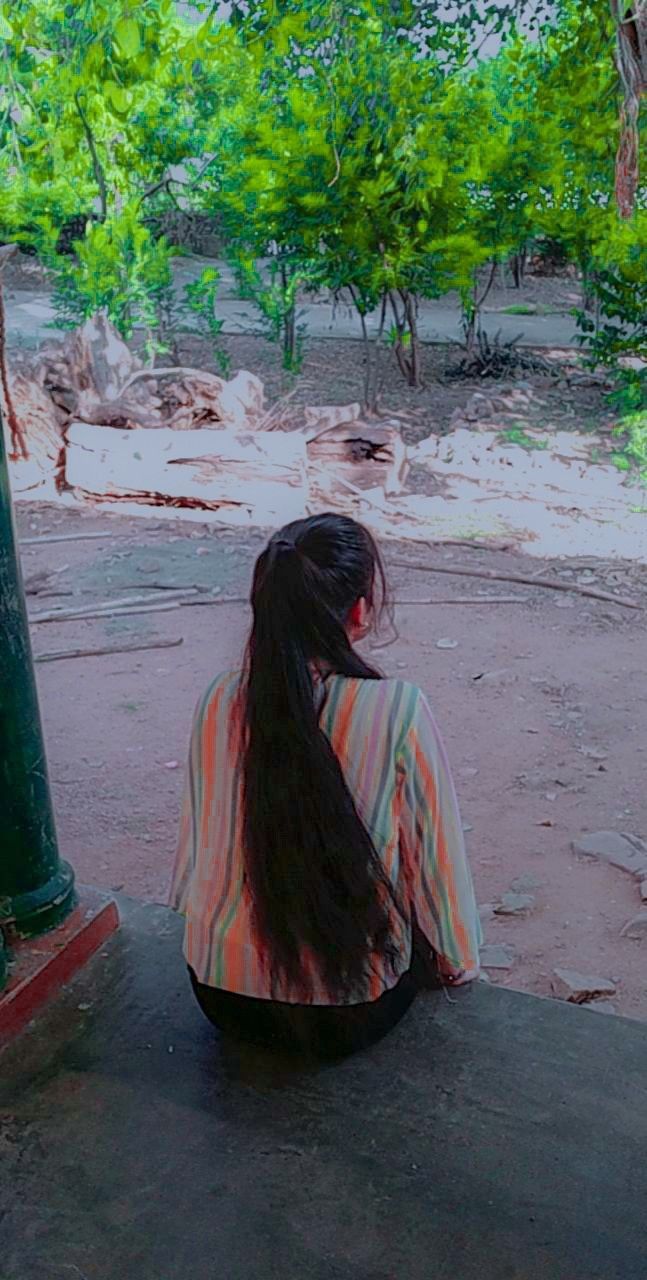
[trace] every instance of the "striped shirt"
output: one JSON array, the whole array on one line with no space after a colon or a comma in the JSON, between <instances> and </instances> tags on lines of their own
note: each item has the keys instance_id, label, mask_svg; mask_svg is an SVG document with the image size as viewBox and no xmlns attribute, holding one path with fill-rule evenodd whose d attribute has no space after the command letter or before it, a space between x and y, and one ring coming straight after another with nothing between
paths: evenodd
<instances>
[{"instance_id":1,"label":"striped shirt","mask_svg":"<svg viewBox=\"0 0 647 1280\"><path fill-rule=\"evenodd\" d=\"M419 927L435 951L457 969L478 968L481 932L455 791L441 739L426 698L416 686L400 680L357 679L331 675L315 691L322 703L319 722L340 763L348 788L404 909L404 919L393 916L392 934L399 956L396 965L378 962L353 1002L373 1001L395 984L411 965L413 907ZM186 917L184 955L200 983L253 997L305 1004L327 1005L331 1001L313 966L302 956L303 981L297 989L284 984L272 989L254 930L251 906L243 878L242 751L241 672L218 677L199 704L194 717L187 778L170 904Z\"/></svg>"}]
</instances>

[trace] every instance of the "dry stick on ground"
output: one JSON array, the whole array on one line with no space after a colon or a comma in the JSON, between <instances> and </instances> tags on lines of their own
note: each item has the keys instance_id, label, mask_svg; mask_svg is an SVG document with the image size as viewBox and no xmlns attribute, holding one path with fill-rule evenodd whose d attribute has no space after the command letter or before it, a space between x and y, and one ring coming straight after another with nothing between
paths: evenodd
<instances>
[{"instance_id":1,"label":"dry stick on ground","mask_svg":"<svg viewBox=\"0 0 647 1280\"><path fill-rule=\"evenodd\" d=\"M436 605L463 605L518 604L527 603L529 597L496 596L482 596L478 597L459 597L434 599L430 598L413 600L394 600L395 606L416 606L421 605L425 606Z\"/></svg>"},{"instance_id":2,"label":"dry stick on ground","mask_svg":"<svg viewBox=\"0 0 647 1280\"><path fill-rule=\"evenodd\" d=\"M250 604L247 597L206 598L202 596L164 601L160 603L141 605L129 607L98 607L88 611L68 610L58 610L46 613L33 614L29 619L29 623L43 623L92 620L168 611L190 606L208 606L238 604Z\"/></svg>"},{"instance_id":3,"label":"dry stick on ground","mask_svg":"<svg viewBox=\"0 0 647 1280\"><path fill-rule=\"evenodd\" d=\"M112 537L117 538L132 536L128 534L117 531L103 531L101 532L80 532L65 534L48 534L24 538L20 540L20 545L23 546L55 543L82 540L88 540L108 538Z\"/></svg>"},{"instance_id":4,"label":"dry stick on ground","mask_svg":"<svg viewBox=\"0 0 647 1280\"><path fill-rule=\"evenodd\" d=\"M566 583L557 579L536 577L528 575L500 572L493 570L462 567L452 567L431 563L416 563L400 559L394 559L389 562L392 566L434 573L442 573L457 576L464 576L482 578L488 580L510 582L559 591L578 594L628 608L640 610L645 607L638 602L590 587L573 583Z\"/></svg>"},{"instance_id":5,"label":"dry stick on ground","mask_svg":"<svg viewBox=\"0 0 647 1280\"><path fill-rule=\"evenodd\" d=\"M74 621L82 621L96 619L103 619L174 610L179 608L182 602L174 600L168 602L144 606L110 609L103 608L81 613L75 610L59 610L31 615L29 619L30 624Z\"/></svg>"},{"instance_id":6,"label":"dry stick on ground","mask_svg":"<svg viewBox=\"0 0 647 1280\"><path fill-rule=\"evenodd\" d=\"M168 366L170 367L149 368L138 370L131 374L120 390L120 398L123 398L127 390L137 382L145 379L158 380L163 378L184 376L191 377L204 381L213 381L218 377L205 370L187 366Z\"/></svg>"},{"instance_id":7,"label":"dry stick on ground","mask_svg":"<svg viewBox=\"0 0 647 1280\"><path fill-rule=\"evenodd\" d=\"M107 655L175 647L183 645L183 637L171 640L159 639L154 641L119 644L109 647L87 648L80 648L57 650L35 655L35 662L48 662L65 659Z\"/></svg>"},{"instance_id":8,"label":"dry stick on ground","mask_svg":"<svg viewBox=\"0 0 647 1280\"><path fill-rule=\"evenodd\" d=\"M157 590L163 592L178 590L195 592L208 595L211 591L215 592L216 588L210 588L202 584L194 583L187 583L185 587L178 583L166 583L162 581L153 580L149 582L142 582L122 583L107 589L122 590L135 590L145 588L152 591ZM149 602L153 597L148 596L144 598Z\"/></svg>"},{"instance_id":9,"label":"dry stick on ground","mask_svg":"<svg viewBox=\"0 0 647 1280\"><path fill-rule=\"evenodd\" d=\"M80 604L67 608L62 608L55 613L62 618L71 616L82 617L88 614L95 616L95 614L133 606L148 605L160 601L183 600L198 593L194 587L186 589L179 589L148 595L140 595L102 602L95 602L84 605ZM33 615L34 619L40 615Z\"/></svg>"},{"instance_id":10,"label":"dry stick on ground","mask_svg":"<svg viewBox=\"0 0 647 1280\"><path fill-rule=\"evenodd\" d=\"M249 605L250 601L248 596L238 597L209 597L203 595L184 600L180 602L180 607L188 606L210 606L234 604L242 604Z\"/></svg>"},{"instance_id":11,"label":"dry stick on ground","mask_svg":"<svg viewBox=\"0 0 647 1280\"><path fill-rule=\"evenodd\" d=\"M277 400L263 416L258 423L258 430L271 430L275 429L273 424L279 419L282 412L293 399L298 394L312 386L312 383L300 381L298 385Z\"/></svg>"},{"instance_id":12,"label":"dry stick on ground","mask_svg":"<svg viewBox=\"0 0 647 1280\"><path fill-rule=\"evenodd\" d=\"M52 592L45 592L43 588L50 585L52 580L66 572L71 567L67 564L51 570L42 570L26 578L24 582L24 590L26 595L65 594L72 594L72 591Z\"/></svg>"}]
</instances>

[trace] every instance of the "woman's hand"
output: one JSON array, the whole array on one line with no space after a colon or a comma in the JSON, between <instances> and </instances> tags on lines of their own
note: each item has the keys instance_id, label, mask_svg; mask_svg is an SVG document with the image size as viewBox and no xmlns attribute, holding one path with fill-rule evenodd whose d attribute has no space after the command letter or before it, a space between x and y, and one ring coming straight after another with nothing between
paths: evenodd
<instances>
[{"instance_id":1,"label":"woman's hand","mask_svg":"<svg viewBox=\"0 0 647 1280\"><path fill-rule=\"evenodd\" d=\"M447 985L452 987L465 985L477 979L481 970L478 967L467 970L458 969L450 964L444 957L438 957L438 968L442 981Z\"/></svg>"}]
</instances>

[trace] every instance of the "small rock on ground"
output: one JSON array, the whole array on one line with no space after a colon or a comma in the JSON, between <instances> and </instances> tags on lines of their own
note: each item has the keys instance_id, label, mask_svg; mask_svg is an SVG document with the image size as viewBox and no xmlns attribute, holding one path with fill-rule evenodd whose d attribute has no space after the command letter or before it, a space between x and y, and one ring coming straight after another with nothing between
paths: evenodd
<instances>
[{"instance_id":1,"label":"small rock on ground","mask_svg":"<svg viewBox=\"0 0 647 1280\"><path fill-rule=\"evenodd\" d=\"M621 936L636 939L647 938L647 910L640 912L631 920L627 923L621 931Z\"/></svg>"},{"instance_id":2,"label":"small rock on ground","mask_svg":"<svg viewBox=\"0 0 647 1280\"><path fill-rule=\"evenodd\" d=\"M484 969L495 969L508 970L512 968L515 960L515 953L512 947L506 944L487 944L482 947L480 955L481 960L481 964Z\"/></svg>"},{"instance_id":3,"label":"small rock on ground","mask_svg":"<svg viewBox=\"0 0 647 1280\"><path fill-rule=\"evenodd\" d=\"M543 886L543 881L532 873L524 873L512 881L510 888L513 893L528 893Z\"/></svg>"},{"instance_id":4,"label":"small rock on ground","mask_svg":"<svg viewBox=\"0 0 647 1280\"><path fill-rule=\"evenodd\" d=\"M607 979L559 968L555 969L551 981L553 995L557 998L571 1003L584 1004L588 1002L616 994L617 989L614 983Z\"/></svg>"},{"instance_id":5,"label":"small rock on ground","mask_svg":"<svg viewBox=\"0 0 647 1280\"><path fill-rule=\"evenodd\" d=\"M640 895L642 901L647 902L647 878L640 884Z\"/></svg>"},{"instance_id":6,"label":"small rock on ground","mask_svg":"<svg viewBox=\"0 0 647 1280\"><path fill-rule=\"evenodd\" d=\"M503 895L501 901L494 906L494 913L497 915L508 915L513 916L525 914L534 908L535 900L533 894L510 892Z\"/></svg>"},{"instance_id":7,"label":"small rock on ground","mask_svg":"<svg viewBox=\"0 0 647 1280\"><path fill-rule=\"evenodd\" d=\"M609 831L603 831L585 835L572 843L571 847L574 854L599 859L637 876L647 872L647 847L641 839L634 835Z\"/></svg>"}]
</instances>

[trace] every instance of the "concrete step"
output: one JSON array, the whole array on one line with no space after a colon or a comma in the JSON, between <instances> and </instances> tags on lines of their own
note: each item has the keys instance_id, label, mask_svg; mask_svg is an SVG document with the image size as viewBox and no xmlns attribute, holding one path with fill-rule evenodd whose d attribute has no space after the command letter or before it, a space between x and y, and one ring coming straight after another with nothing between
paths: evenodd
<instances>
[{"instance_id":1,"label":"concrete step","mask_svg":"<svg viewBox=\"0 0 647 1280\"><path fill-rule=\"evenodd\" d=\"M88 1280L246 1280L255 1275L267 1280L512 1280L644 1280L647 1119L644 1103L647 1026L481 984L469 991L421 996L400 1026L379 1046L340 1065L307 1071L223 1042L194 1006L181 953L182 923L165 909L121 900L122 929L30 1029L0 1057L0 1105L3 1111L3 1208L0 1235L3 1280L82 1274Z\"/></svg>"}]
</instances>

